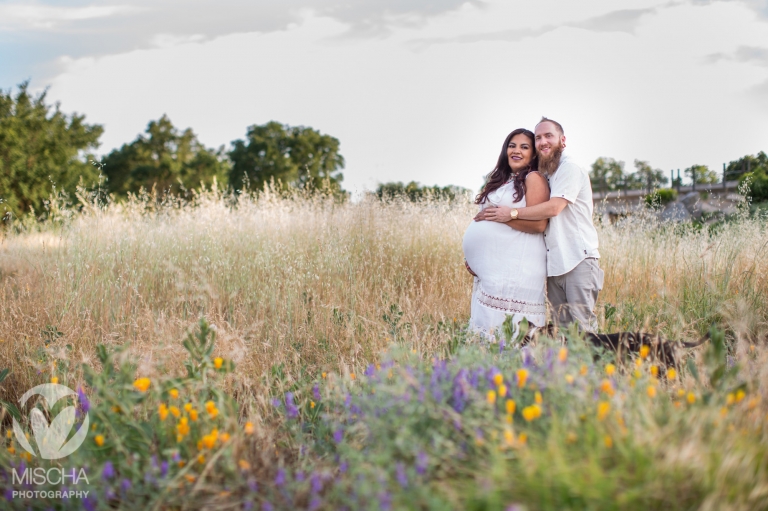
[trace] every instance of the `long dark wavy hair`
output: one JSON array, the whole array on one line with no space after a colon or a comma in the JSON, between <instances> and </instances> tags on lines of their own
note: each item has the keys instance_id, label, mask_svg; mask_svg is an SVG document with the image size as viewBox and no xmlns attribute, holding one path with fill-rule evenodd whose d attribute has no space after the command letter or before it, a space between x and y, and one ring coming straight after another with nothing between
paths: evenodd
<instances>
[{"instance_id":1,"label":"long dark wavy hair","mask_svg":"<svg viewBox=\"0 0 768 511\"><path fill-rule=\"evenodd\" d=\"M529 166L514 174L514 190L513 201L518 202L526 193L525 179L530 172L538 170L538 157L534 149L535 143L534 133L524 128L520 128L513 131L507 136L505 140L495 168L489 175L483 189L476 197L475 204L481 204L485 202L489 193L493 192L507 182L513 174L508 162L507 149L512 138L517 135L523 134L530 139L530 144L533 151L533 155Z\"/></svg>"}]
</instances>

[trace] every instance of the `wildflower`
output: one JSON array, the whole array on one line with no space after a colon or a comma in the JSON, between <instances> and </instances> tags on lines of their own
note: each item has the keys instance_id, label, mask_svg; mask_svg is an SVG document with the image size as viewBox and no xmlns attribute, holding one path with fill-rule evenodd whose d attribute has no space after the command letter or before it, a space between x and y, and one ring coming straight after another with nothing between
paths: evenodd
<instances>
[{"instance_id":1,"label":"wildflower","mask_svg":"<svg viewBox=\"0 0 768 511\"><path fill-rule=\"evenodd\" d=\"M568 384L572 384L574 380L574 378L572 375L568 374L566 374L565 377L565 379Z\"/></svg>"},{"instance_id":2,"label":"wildflower","mask_svg":"<svg viewBox=\"0 0 768 511\"><path fill-rule=\"evenodd\" d=\"M588 370L587 366L585 365L581 365L579 373L583 376L587 374Z\"/></svg>"},{"instance_id":3,"label":"wildflower","mask_svg":"<svg viewBox=\"0 0 768 511\"><path fill-rule=\"evenodd\" d=\"M677 379L676 378L676 370L673 368L671 368L667 370L667 378L671 380Z\"/></svg>"},{"instance_id":4,"label":"wildflower","mask_svg":"<svg viewBox=\"0 0 768 511\"><path fill-rule=\"evenodd\" d=\"M749 400L747 406L749 410L751 410L757 407L760 401L761 397L759 395L756 397L754 397Z\"/></svg>"},{"instance_id":5,"label":"wildflower","mask_svg":"<svg viewBox=\"0 0 768 511\"><path fill-rule=\"evenodd\" d=\"M179 396L179 391L176 389L172 389L169 391L169 395L174 399L177 399Z\"/></svg>"},{"instance_id":6,"label":"wildflower","mask_svg":"<svg viewBox=\"0 0 768 511\"><path fill-rule=\"evenodd\" d=\"M656 378L658 375L659 370L658 366L654 365L653 364L650 368L650 372L653 377Z\"/></svg>"},{"instance_id":7,"label":"wildflower","mask_svg":"<svg viewBox=\"0 0 768 511\"><path fill-rule=\"evenodd\" d=\"M518 388L522 388L524 387L528 377L528 371L525 369L520 369L516 371L517 381Z\"/></svg>"},{"instance_id":8,"label":"wildflower","mask_svg":"<svg viewBox=\"0 0 768 511\"><path fill-rule=\"evenodd\" d=\"M610 403L606 401L602 401L598 404L597 413L597 420L602 421L606 418L610 411Z\"/></svg>"},{"instance_id":9,"label":"wildflower","mask_svg":"<svg viewBox=\"0 0 768 511\"><path fill-rule=\"evenodd\" d=\"M178 435L182 437L186 436L190 432L190 428L188 424L188 419L185 417L181 417L176 427Z\"/></svg>"},{"instance_id":10,"label":"wildflower","mask_svg":"<svg viewBox=\"0 0 768 511\"><path fill-rule=\"evenodd\" d=\"M516 408L516 404L514 400L508 399L505 404L506 408L506 412L511 415L512 414L514 414Z\"/></svg>"},{"instance_id":11,"label":"wildflower","mask_svg":"<svg viewBox=\"0 0 768 511\"><path fill-rule=\"evenodd\" d=\"M53 384L58 384L59 378L55 376L52 376L50 382Z\"/></svg>"},{"instance_id":12,"label":"wildflower","mask_svg":"<svg viewBox=\"0 0 768 511\"><path fill-rule=\"evenodd\" d=\"M642 366L643 362L641 358L636 358L635 360L635 364L638 368Z\"/></svg>"},{"instance_id":13,"label":"wildflower","mask_svg":"<svg viewBox=\"0 0 768 511\"><path fill-rule=\"evenodd\" d=\"M605 368L606 375L610 376L613 375L616 369L615 365L610 363L606 365Z\"/></svg>"},{"instance_id":14,"label":"wildflower","mask_svg":"<svg viewBox=\"0 0 768 511\"><path fill-rule=\"evenodd\" d=\"M419 475L424 475L428 467L428 456L422 450L417 454L415 466L416 470Z\"/></svg>"},{"instance_id":15,"label":"wildflower","mask_svg":"<svg viewBox=\"0 0 768 511\"><path fill-rule=\"evenodd\" d=\"M181 414L180 410L175 406L171 406L168 410L174 417L179 418Z\"/></svg>"},{"instance_id":16,"label":"wildflower","mask_svg":"<svg viewBox=\"0 0 768 511\"><path fill-rule=\"evenodd\" d=\"M11 446L7 448L7 450L12 456L16 452L14 447L12 446Z\"/></svg>"},{"instance_id":17,"label":"wildflower","mask_svg":"<svg viewBox=\"0 0 768 511\"><path fill-rule=\"evenodd\" d=\"M496 401L497 395L496 391L490 389L487 393L487 400L489 404L493 405Z\"/></svg>"},{"instance_id":18,"label":"wildflower","mask_svg":"<svg viewBox=\"0 0 768 511\"><path fill-rule=\"evenodd\" d=\"M558 357L559 361L561 362L565 362L567 358L568 352L567 348L563 347L559 350Z\"/></svg>"},{"instance_id":19,"label":"wildflower","mask_svg":"<svg viewBox=\"0 0 768 511\"><path fill-rule=\"evenodd\" d=\"M601 381L600 389L601 391L609 395L609 396L613 396L615 392L613 385L610 380L606 379L605 379Z\"/></svg>"},{"instance_id":20,"label":"wildflower","mask_svg":"<svg viewBox=\"0 0 768 511\"><path fill-rule=\"evenodd\" d=\"M217 369L221 369L221 368L223 364L223 359L220 357L216 357L214 360L214 367Z\"/></svg>"},{"instance_id":21,"label":"wildflower","mask_svg":"<svg viewBox=\"0 0 768 511\"><path fill-rule=\"evenodd\" d=\"M526 407L522 410L522 414L525 420L529 422L532 421L541 416L541 408L535 404L530 406Z\"/></svg>"},{"instance_id":22,"label":"wildflower","mask_svg":"<svg viewBox=\"0 0 768 511\"><path fill-rule=\"evenodd\" d=\"M493 380L494 384L498 387L502 385L503 381L503 377L502 374L498 373L493 376Z\"/></svg>"},{"instance_id":23,"label":"wildflower","mask_svg":"<svg viewBox=\"0 0 768 511\"><path fill-rule=\"evenodd\" d=\"M183 408L184 408L185 411L189 413L193 406L191 403L186 403Z\"/></svg>"},{"instance_id":24,"label":"wildflower","mask_svg":"<svg viewBox=\"0 0 768 511\"><path fill-rule=\"evenodd\" d=\"M650 398L654 398L656 395L657 391L655 386L651 385L649 385L646 390L647 394Z\"/></svg>"},{"instance_id":25,"label":"wildflower","mask_svg":"<svg viewBox=\"0 0 768 511\"><path fill-rule=\"evenodd\" d=\"M204 464L205 462L205 457L203 454L199 454L197 458L198 463L200 464Z\"/></svg>"},{"instance_id":26,"label":"wildflower","mask_svg":"<svg viewBox=\"0 0 768 511\"><path fill-rule=\"evenodd\" d=\"M737 403L742 401L746 395L745 391L741 389L737 391L735 396L735 400Z\"/></svg>"},{"instance_id":27,"label":"wildflower","mask_svg":"<svg viewBox=\"0 0 768 511\"><path fill-rule=\"evenodd\" d=\"M202 441L203 446L208 449L212 449L215 445L216 441L218 438L218 431L215 427L210 434L203 436Z\"/></svg>"},{"instance_id":28,"label":"wildflower","mask_svg":"<svg viewBox=\"0 0 768 511\"><path fill-rule=\"evenodd\" d=\"M158 408L158 413L162 422L163 421L167 418L169 412L167 406L163 403L161 403Z\"/></svg>"},{"instance_id":29,"label":"wildflower","mask_svg":"<svg viewBox=\"0 0 768 511\"><path fill-rule=\"evenodd\" d=\"M399 484L403 488L408 488L408 480L405 468L405 466L402 462L398 462L396 466L396 478Z\"/></svg>"},{"instance_id":30,"label":"wildflower","mask_svg":"<svg viewBox=\"0 0 768 511\"><path fill-rule=\"evenodd\" d=\"M241 470L246 471L250 469L251 467L250 463L245 460L242 459L238 461L238 465Z\"/></svg>"},{"instance_id":31,"label":"wildflower","mask_svg":"<svg viewBox=\"0 0 768 511\"><path fill-rule=\"evenodd\" d=\"M285 484L285 471L282 469L278 469L275 479L275 485L279 487Z\"/></svg>"},{"instance_id":32,"label":"wildflower","mask_svg":"<svg viewBox=\"0 0 768 511\"><path fill-rule=\"evenodd\" d=\"M512 430L508 429L507 428L504 432L504 438L505 442L508 446L512 446L514 443L514 434Z\"/></svg>"},{"instance_id":33,"label":"wildflower","mask_svg":"<svg viewBox=\"0 0 768 511\"><path fill-rule=\"evenodd\" d=\"M212 420L213 419L217 416L219 412L215 405L216 404L212 401L206 401L205 406L206 410L208 413Z\"/></svg>"},{"instance_id":34,"label":"wildflower","mask_svg":"<svg viewBox=\"0 0 768 511\"><path fill-rule=\"evenodd\" d=\"M735 399L735 397L733 393L728 393L726 397L726 403L727 405L731 405L734 403Z\"/></svg>"},{"instance_id":35,"label":"wildflower","mask_svg":"<svg viewBox=\"0 0 768 511\"><path fill-rule=\"evenodd\" d=\"M604 442L606 447L608 448L612 448L613 444L613 442L612 438L608 435L607 434L604 438Z\"/></svg>"},{"instance_id":36,"label":"wildflower","mask_svg":"<svg viewBox=\"0 0 768 511\"><path fill-rule=\"evenodd\" d=\"M722 407L720 411L720 415L723 417L725 417L728 413L728 408L726 407Z\"/></svg>"},{"instance_id":37,"label":"wildflower","mask_svg":"<svg viewBox=\"0 0 768 511\"><path fill-rule=\"evenodd\" d=\"M340 443L343 439L343 429L339 428L340 429L335 430L333 434L333 438L336 443Z\"/></svg>"},{"instance_id":38,"label":"wildflower","mask_svg":"<svg viewBox=\"0 0 768 511\"><path fill-rule=\"evenodd\" d=\"M94 439L95 443L100 447L103 446L105 440L103 435L97 435Z\"/></svg>"},{"instance_id":39,"label":"wildflower","mask_svg":"<svg viewBox=\"0 0 768 511\"><path fill-rule=\"evenodd\" d=\"M299 415L299 411L294 402L294 397L292 392L286 392L285 397L286 409L286 413L289 418L295 418Z\"/></svg>"},{"instance_id":40,"label":"wildflower","mask_svg":"<svg viewBox=\"0 0 768 511\"><path fill-rule=\"evenodd\" d=\"M327 373L326 372L322 372L322 377L324 380L327 376Z\"/></svg>"},{"instance_id":41,"label":"wildflower","mask_svg":"<svg viewBox=\"0 0 768 511\"><path fill-rule=\"evenodd\" d=\"M321 400L321 396L319 388L320 387L316 384L315 383L312 390L313 396L317 402Z\"/></svg>"},{"instance_id":42,"label":"wildflower","mask_svg":"<svg viewBox=\"0 0 768 511\"><path fill-rule=\"evenodd\" d=\"M353 381L354 379L355 381L356 377L355 373L350 373L350 377Z\"/></svg>"},{"instance_id":43,"label":"wildflower","mask_svg":"<svg viewBox=\"0 0 768 511\"><path fill-rule=\"evenodd\" d=\"M690 392L687 393L686 399L689 404L694 404L696 400L696 397L694 393Z\"/></svg>"},{"instance_id":44,"label":"wildflower","mask_svg":"<svg viewBox=\"0 0 768 511\"><path fill-rule=\"evenodd\" d=\"M498 395L501 397L505 397L507 394L508 389L507 389L506 385L502 384L501 386L500 384L498 391Z\"/></svg>"},{"instance_id":45,"label":"wildflower","mask_svg":"<svg viewBox=\"0 0 768 511\"><path fill-rule=\"evenodd\" d=\"M151 384L151 380L148 378L140 378L136 380L135 380L133 384L133 385L138 391L142 392L142 393L147 391Z\"/></svg>"},{"instance_id":46,"label":"wildflower","mask_svg":"<svg viewBox=\"0 0 768 511\"><path fill-rule=\"evenodd\" d=\"M112 406L111 409L114 413L120 414L122 411L120 407L118 406Z\"/></svg>"},{"instance_id":47,"label":"wildflower","mask_svg":"<svg viewBox=\"0 0 768 511\"><path fill-rule=\"evenodd\" d=\"M315 408L316 404L314 401L310 400L310 408L313 409Z\"/></svg>"},{"instance_id":48,"label":"wildflower","mask_svg":"<svg viewBox=\"0 0 768 511\"><path fill-rule=\"evenodd\" d=\"M518 440L521 445L522 445L526 444L527 440L527 434L524 432L518 436Z\"/></svg>"},{"instance_id":49,"label":"wildflower","mask_svg":"<svg viewBox=\"0 0 768 511\"><path fill-rule=\"evenodd\" d=\"M252 422L246 422L244 426L244 432L248 435L250 435L254 433L254 427Z\"/></svg>"},{"instance_id":50,"label":"wildflower","mask_svg":"<svg viewBox=\"0 0 768 511\"><path fill-rule=\"evenodd\" d=\"M195 481L196 479L194 475L188 474L187 474L183 477L190 483L196 482Z\"/></svg>"},{"instance_id":51,"label":"wildflower","mask_svg":"<svg viewBox=\"0 0 768 511\"><path fill-rule=\"evenodd\" d=\"M678 389L677 393L678 397L681 397L685 395L686 391L683 389Z\"/></svg>"},{"instance_id":52,"label":"wildflower","mask_svg":"<svg viewBox=\"0 0 768 511\"><path fill-rule=\"evenodd\" d=\"M542 404L543 400L542 395L539 391L536 391L534 397L536 405L537 404Z\"/></svg>"},{"instance_id":53,"label":"wildflower","mask_svg":"<svg viewBox=\"0 0 768 511\"><path fill-rule=\"evenodd\" d=\"M575 433L571 432L569 432L566 437L566 442L570 444L571 444L575 443L578 439L577 435Z\"/></svg>"},{"instance_id":54,"label":"wildflower","mask_svg":"<svg viewBox=\"0 0 768 511\"><path fill-rule=\"evenodd\" d=\"M198 420L198 414L197 410L193 409L192 409L190 410L189 411L189 416L190 418L193 422Z\"/></svg>"},{"instance_id":55,"label":"wildflower","mask_svg":"<svg viewBox=\"0 0 768 511\"><path fill-rule=\"evenodd\" d=\"M650 353L650 346L646 345L642 345L639 352L641 359L643 359L647 358Z\"/></svg>"}]
</instances>

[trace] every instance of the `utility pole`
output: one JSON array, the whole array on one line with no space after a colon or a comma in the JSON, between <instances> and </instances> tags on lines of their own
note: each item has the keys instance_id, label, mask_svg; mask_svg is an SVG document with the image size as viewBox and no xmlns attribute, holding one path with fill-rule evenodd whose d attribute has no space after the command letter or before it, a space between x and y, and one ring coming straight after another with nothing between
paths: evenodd
<instances>
[{"instance_id":1,"label":"utility pole","mask_svg":"<svg viewBox=\"0 0 768 511\"><path fill-rule=\"evenodd\" d=\"M723 164L723 189L725 190L727 187L726 165L724 162Z\"/></svg>"}]
</instances>

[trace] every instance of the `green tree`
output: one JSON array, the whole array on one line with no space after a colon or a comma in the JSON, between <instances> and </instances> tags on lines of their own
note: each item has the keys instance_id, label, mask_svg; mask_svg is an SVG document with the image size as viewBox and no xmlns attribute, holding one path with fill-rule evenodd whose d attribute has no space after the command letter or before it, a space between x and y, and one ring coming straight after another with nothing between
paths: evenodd
<instances>
[{"instance_id":1,"label":"green tree","mask_svg":"<svg viewBox=\"0 0 768 511\"><path fill-rule=\"evenodd\" d=\"M669 180L665 175L664 171L657 169L653 169L647 161L643 161L636 159L634 163L636 170L631 180L631 187L635 189L646 189L650 191L659 187L664 184L666 184Z\"/></svg>"},{"instance_id":2,"label":"green tree","mask_svg":"<svg viewBox=\"0 0 768 511\"><path fill-rule=\"evenodd\" d=\"M253 188L260 188L272 179L281 183L283 187L312 188L322 188L327 181L335 190L342 190L340 185L344 175L338 170L344 167L344 159L339 153L339 140L309 127L293 127L272 121L262 125L253 125L248 128L245 140L235 140L229 155L232 165L229 175L230 187L239 188L247 182Z\"/></svg>"},{"instance_id":3,"label":"green tree","mask_svg":"<svg viewBox=\"0 0 768 511\"><path fill-rule=\"evenodd\" d=\"M743 175L749 172L758 172L768 173L768 156L763 150L754 156L747 155L734 161L732 161L727 165L725 173L727 180L737 180Z\"/></svg>"},{"instance_id":4,"label":"green tree","mask_svg":"<svg viewBox=\"0 0 768 511\"><path fill-rule=\"evenodd\" d=\"M715 171L711 170L705 165L700 165L696 164L684 170L685 175L695 179L695 184L712 184L720 182L720 177Z\"/></svg>"},{"instance_id":5,"label":"green tree","mask_svg":"<svg viewBox=\"0 0 768 511\"><path fill-rule=\"evenodd\" d=\"M593 189L596 191L611 191L616 190L622 187L625 176L623 161L618 161L612 158L600 157L591 165L590 177Z\"/></svg>"},{"instance_id":6,"label":"green tree","mask_svg":"<svg viewBox=\"0 0 768 511\"><path fill-rule=\"evenodd\" d=\"M45 104L46 91L33 96L28 89L28 82L23 82L14 96L10 90L6 93L0 90L0 212L4 215L18 216L33 210L40 211L55 188L72 193L82 178L83 185L92 186L98 182L99 170L88 163L88 150L97 148L103 130L102 126L86 124L84 116L75 114L67 115L61 112L59 104L52 106Z\"/></svg>"},{"instance_id":7,"label":"green tree","mask_svg":"<svg viewBox=\"0 0 768 511\"><path fill-rule=\"evenodd\" d=\"M420 185L418 182L412 181L406 184L399 182L380 183L374 193L379 199L403 197L411 201L416 202L430 197L438 199L444 199L453 200L460 196L464 195L471 194L470 190L459 186L451 185L440 187L436 185L430 186Z\"/></svg>"},{"instance_id":8,"label":"green tree","mask_svg":"<svg viewBox=\"0 0 768 511\"><path fill-rule=\"evenodd\" d=\"M228 165L223 148L217 151L204 147L190 128L182 131L174 127L168 116L164 115L158 121L150 121L144 134L138 136L136 140L110 152L103 160L108 189L118 195L137 192L142 188L149 190L156 186L158 191L169 193L179 193L183 190L196 188L202 185L210 187L215 179L222 185L226 184Z\"/></svg>"}]
</instances>

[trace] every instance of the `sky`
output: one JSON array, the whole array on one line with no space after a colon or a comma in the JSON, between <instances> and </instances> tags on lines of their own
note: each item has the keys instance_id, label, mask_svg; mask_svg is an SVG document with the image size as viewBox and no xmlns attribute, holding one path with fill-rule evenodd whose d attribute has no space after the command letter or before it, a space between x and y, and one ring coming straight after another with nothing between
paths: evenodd
<instances>
[{"instance_id":1,"label":"sky","mask_svg":"<svg viewBox=\"0 0 768 511\"><path fill-rule=\"evenodd\" d=\"M542 115L558 120L565 128L567 151L586 168L599 156L623 160L630 172L637 158L667 172L700 163L720 172L724 163L768 148L768 0L551 0L547 2L508 0L216 0L0 1L0 87L7 92L28 79L33 90L48 90L48 100L60 102L63 112L85 114L87 122L104 125L100 155L135 139L149 123L166 113L177 128L191 127L207 147L218 147L244 137L248 126L274 120L284 124L308 126L339 139L346 163L343 186L354 193L373 188L381 182L414 180L427 185L458 185L477 190L494 165L507 133L522 126L532 130Z\"/></svg>"}]
</instances>

